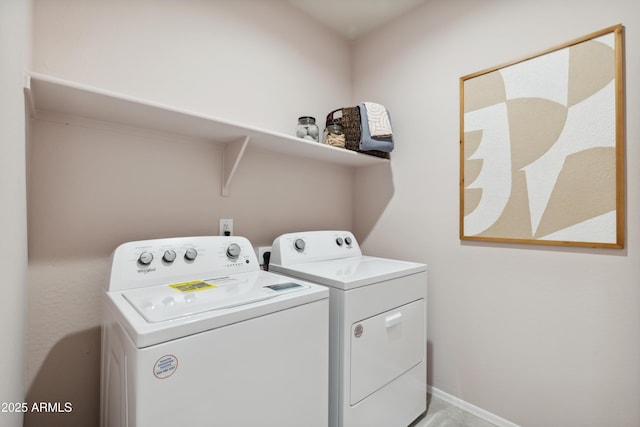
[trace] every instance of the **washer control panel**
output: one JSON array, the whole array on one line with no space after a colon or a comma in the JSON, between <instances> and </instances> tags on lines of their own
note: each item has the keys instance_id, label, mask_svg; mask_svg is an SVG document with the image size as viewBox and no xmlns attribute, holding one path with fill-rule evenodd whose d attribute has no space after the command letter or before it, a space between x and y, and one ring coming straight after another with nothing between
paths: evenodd
<instances>
[{"instance_id":1,"label":"washer control panel","mask_svg":"<svg viewBox=\"0 0 640 427\"><path fill-rule=\"evenodd\" d=\"M201 236L147 240L124 243L115 250L112 256L112 267L107 290L129 289L170 282L176 278L214 276L247 272L260 271L255 253L250 243L246 238L238 236Z\"/></svg>"},{"instance_id":2,"label":"washer control panel","mask_svg":"<svg viewBox=\"0 0 640 427\"><path fill-rule=\"evenodd\" d=\"M351 232L345 231L312 231L308 232L292 233L282 235L277 238L272 245L271 258L270 263L278 265L290 265L308 262L353 257L362 255L360 248L357 241Z\"/></svg>"}]
</instances>

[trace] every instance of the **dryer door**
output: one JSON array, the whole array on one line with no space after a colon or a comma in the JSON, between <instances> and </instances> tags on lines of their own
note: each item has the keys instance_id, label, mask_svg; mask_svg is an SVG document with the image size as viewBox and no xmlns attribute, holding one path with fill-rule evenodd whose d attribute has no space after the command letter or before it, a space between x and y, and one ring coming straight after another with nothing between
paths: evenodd
<instances>
[{"instance_id":1,"label":"dryer door","mask_svg":"<svg viewBox=\"0 0 640 427\"><path fill-rule=\"evenodd\" d=\"M356 323L351 326L351 387L350 402L353 406L366 397L387 384L424 360L426 348L425 315L425 301L421 299Z\"/></svg>"}]
</instances>

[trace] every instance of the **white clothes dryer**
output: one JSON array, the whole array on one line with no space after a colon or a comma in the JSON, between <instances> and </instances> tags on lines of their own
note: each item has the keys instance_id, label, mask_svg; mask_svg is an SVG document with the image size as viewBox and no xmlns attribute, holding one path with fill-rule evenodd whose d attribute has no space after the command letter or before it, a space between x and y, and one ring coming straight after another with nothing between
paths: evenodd
<instances>
[{"instance_id":1,"label":"white clothes dryer","mask_svg":"<svg viewBox=\"0 0 640 427\"><path fill-rule=\"evenodd\" d=\"M328 418L328 291L324 287L260 270L253 247L246 238L213 236L159 239L126 243L115 249L103 310L100 426L105 427L169 427L256 426L289 427L309 426L326 427Z\"/></svg>"},{"instance_id":2,"label":"white clothes dryer","mask_svg":"<svg viewBox=\"0 0 640 427\"><path fill-rule=\"evenodd\" d=\"M334 427L406 427L426 410L426 319L427 265L362 255L359 245L352 233L345 231L313 231L286 234L279 237L273 242L269 270L327 286L330 290L330 371L329 426Z\"/></svg>"}]
</instances>

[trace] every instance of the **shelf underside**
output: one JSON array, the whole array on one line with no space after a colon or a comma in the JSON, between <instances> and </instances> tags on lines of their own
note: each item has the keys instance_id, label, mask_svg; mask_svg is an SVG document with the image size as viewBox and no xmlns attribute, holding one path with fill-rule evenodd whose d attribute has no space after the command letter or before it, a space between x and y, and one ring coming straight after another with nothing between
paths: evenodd
<instances>
[{"instance_id":1,"label":"shelf underside","mask_svg":"<svg viewBox=\"0 0 640 427\"><path fill-rule=\"evenodd\" d=\"M240 124L187 111L176 109L163 105L46 76L32 74L27 85L33 114L37 117L38 111L50 111L60 114L76 115L85 118L191 137L210 140L213 142L226 144L249 138L250 146L292 156L304 157L346 166L359 167L386 163L388 160L322 144L307 141L291 136Z\"/></svg>"}]
</instances>

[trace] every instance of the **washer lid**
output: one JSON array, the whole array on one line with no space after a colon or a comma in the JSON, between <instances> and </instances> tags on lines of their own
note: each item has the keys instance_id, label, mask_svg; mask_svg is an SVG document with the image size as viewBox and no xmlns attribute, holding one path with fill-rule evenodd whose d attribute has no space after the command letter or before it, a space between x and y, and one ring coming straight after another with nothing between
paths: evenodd
<instances>
[{"instance_id":1,"label":"washer lid","mask_svg":"<svg viewBox=\"0 0 640 427\"><path fill-rule=\"evenodd\" d=\"M278 265L270 265L271 270L321 284L345 290L393 279L425 271L428 267L424 264L367 256L353 257L291 265L285 267Z\"/></svg>"},{"instance_id":2,"label":"washer lid","mask_svg":"<svg viewBox=\"0 0 640 427\"><path fill-rule=\"evenodd\" d=\"M232 276L178 283L174 283L175 287L166 284L124 291L106 292L103 308L105 314L121 325L138 349L238 323L327 299L329 295L329 289L323 286L260 270L252 273L240 273ZM175 297L174 306L165 307L164 297ZM145 305L150 300L157 308L145 314ZM187 301L189 294L196 294L196 301ZM216 288L206 287L212 283Z\"/></svg>"},{"instance_id":3,"label":"washer lid","mask_svg":"<svg viewBox=\"0 0 640 427\"><path fill-rule=\"evenodd\" d=\"M267 287L258 286L246 279L231 277L221 277L204 280L197 280L136 289L124 292L123 296L147 322L152 323L166 321L207 311L217 310L245 305L275 297L279 292Z\"/></svg>"}]
</instances>

